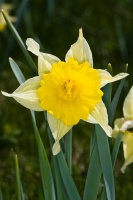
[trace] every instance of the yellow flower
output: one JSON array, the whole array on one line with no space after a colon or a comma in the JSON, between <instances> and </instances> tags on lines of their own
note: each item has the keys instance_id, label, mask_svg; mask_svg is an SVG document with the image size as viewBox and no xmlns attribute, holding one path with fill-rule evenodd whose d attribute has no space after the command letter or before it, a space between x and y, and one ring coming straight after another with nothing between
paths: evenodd
<instances>
[{"instance_id":1,"label":"yellow flower","mask_svg":"<svg viewBox=\"0 0 133 200\"><path fill-rule=\"evenodd\" d=\"M107 84L123 78L129 75L125 73L121 73L113 77L105 70L101 70L93 69L93 63L92 54L89 46L87 42L83 36L82 29L79 29L79 36L77 42L72 45L67 53L65 58L65 62L60 61L57 57L50 54L40 52L40 45L30 38L26 42L28 50L38 56L38 72L39 76L29 79L22 84L11 94L6 93L2 92L5 96L12 97L21 104L26 107L33 110L38 111L47 111L47 117L49 125L55 141L53 148L53 154L56 155L60 150L60 146L59 141L72 127L74 125L78 123L80 119L84 120L87 122L100 125L108 136L111 137L112 133L112 129L108 125L108 117L106 108L102 100L103 93L100 88Z\"/></svg>"},{"instance_id":2,"label":"yellow flower","mask_svg":"<svg viewBox=\"0 0 133 200\"><path fill-rule=\"evenodd\" d=\"M123 148L125 161L121 169L121 172L124 173L127 166L128 165L133 162L133 129L132 131L133 125L133 86L132 86L128 94L125 99L123 107L123 113L124 117L123 118L119 118L115 120L114 125L113 133L113 137L116 137L119 131L123 131L124 134L122 140L123 144Z\"/></svg>"},{"instance_id":3,"label":"yellow flower","mask_svg":"<svg viewBox=\"0 0 133 200\"><path fill-rule=\"evenodd\" d=\"M8 18L11 22L15 22L16 21L16 17L14 17L10 16L9 12L11 11L9 10L12 10L14 6L12 4L4 3L0 5L0 10L4 10L4 11ZM3 31L5 29L6 25L5 19L4 18L1 12L0 15L0 31Z\"/></svg>"}]
</instances>

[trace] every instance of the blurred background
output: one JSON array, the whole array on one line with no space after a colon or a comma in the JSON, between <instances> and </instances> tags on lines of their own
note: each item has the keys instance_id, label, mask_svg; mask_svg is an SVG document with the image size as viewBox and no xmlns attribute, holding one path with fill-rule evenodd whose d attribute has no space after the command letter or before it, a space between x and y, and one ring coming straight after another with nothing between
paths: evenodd
<instances>
[{"instance_id":1,"label":"blurred background","mask_svg":"<svg viewBox=\"0 0 133 200\"><path fill-rule=\"evenodd\" d=\"M127 71L130 75L126 80L117 109L115 118L122 117L122 107L125 96L133 84L133 8L133 0L104 0L100 1L96 0L40 0L18 0L4 1L0 0L0 5L3 3L12 3L14 7L9 14L18 18L14 25L25 44L26 39L30 37L35 39L41 46L41 51L55 55L63 61L66 53L72 44L77 40L79 28L82 27L84 35L90 46L92 51L94 62L94 68L106 69L110 62L112 65L114 75L123 71L127 62L129 66ZM38 159L37 148L35 139L29 110L23 107L14 100L5 97L0 94L0 186L5 200L17 200L14 162L12 157L11 148L17 153L19 159L20 171L25 195L27 200L36 199L41 200L43 197ZM7 26L0 34L0 90L9 92L13 92L19 85L10 67L8 59L10 57L14 59L21 69L27 78L33 77L33 72L29 66L21 50ZM82 197L89 161L89 149L90 137L92 126L81 121L78 125L74 126L73 131L73 176L79 191ZM124 161L122 147L121 145L115 168L116 200L133 200L133 164L128 166L125 174L121 174L120 169ZM46 131L46 126L42 112L36 114L39 130L48 154L50 154L49 142ZM113 83L113 95L115 92L119 83ZM30 54L36 65L37 65L37 57L32 54Z\"/></svg>"}]
</instances>

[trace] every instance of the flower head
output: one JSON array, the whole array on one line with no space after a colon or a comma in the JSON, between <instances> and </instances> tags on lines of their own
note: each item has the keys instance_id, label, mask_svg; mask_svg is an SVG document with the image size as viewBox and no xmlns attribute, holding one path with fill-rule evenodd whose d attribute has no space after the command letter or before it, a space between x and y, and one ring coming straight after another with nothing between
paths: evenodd
<instances>
[{"instance_id":1,"label":"flower head","mask_svg":"<svg viewBox=\"0 0 133 200\"><path fill-rule=\"evenodd\" d=\"M4 3L0 5L0 10L4 10L4 11L8 18L11 22L15 22L16 21L16 17L14 17L10 16L9 12L13 9L14 6L12 4ZM0 15L0 31L3 31L5 29L6 25L5 19L4 18L1 12Z\"/></svg>"},{"instance_id":2,"label":"flower head","mask_svg":"<svg viewBox=\"0 0 133 200\"><path fill-rule=\"evenodd\" d=\"M7 96L12 97L21 104L26 107L33 110L38 111L47 111L47 116L49 125L55 140L55 143L53 147L53 154L56 155L60 150L60 146L59 141L72 127L74 125L78 123L80 119L84 120L84 121L100 125L109 137L111 137L112 133L111 127L108 126L108 117L106 108L102 100L103 93L100 88L107 84L123 78L129 75L125 73L121 73L113 77L105 70L98 70L93 68L93 64L92 55L90 48L87 42L83 36L82 29L79 29L79 36L77 42L72 45L67 53L65 58L65 62L61 61L55 56L48 54L40 52L40 45L30 38L26 42L28 50L38 56L38 72L39 76L32 78L28 80L24 83L16 90L11 94L3 92L2 93Z\"/></svg>"},{"instance_id":3,"label":"flower head","mask_svg":"<svg viewBox=\"0 0 133 200\"><path fill-rule=\"evenodd\" d=\"M123 144L123 148L125 161L121 169L121 172L124 173L127 166L128 165L133 162L133 85L130 90L125 99L123 107L123 117L121 118L116 119L114 123L113 136L114 137L116 137L119 131L122 131L124 134L122 140Z\"/></svg>"}]
</instances>

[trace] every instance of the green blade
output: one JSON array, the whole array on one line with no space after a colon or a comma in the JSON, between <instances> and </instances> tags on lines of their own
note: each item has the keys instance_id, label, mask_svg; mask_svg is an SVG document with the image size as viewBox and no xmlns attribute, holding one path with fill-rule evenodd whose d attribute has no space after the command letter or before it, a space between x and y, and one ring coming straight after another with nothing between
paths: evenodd
<instances>
[{"instance_id":1,"label":"green blade","mask_svg":"<svg viewBox=\"0 0 133 200\"><path fill-rule=\"evenodd\" d=\"M64 137L64 149L66 161L68 165L68 167L70 171L71 174L72 172L72 128Z\"/></svg>"},{"instance_id":2,"label":"green blade","mask_svg":"<svg viewBox=\"0 0 133 200\"><path fill-rule=\"evenodd\" d=\"M75 184L71 175L68 167L66 161L62 152L58 153L58 155L54 156L54 160L55 158L57 163L56 165L58 169L59 167L60 174L62 178L65 190L67 191L67 194L70 200L81 200L81 199L78 192ZM52 137L52 135L50 131L50 129L48 132L50 140L51 147L53 146L54 140Z\"/></svg>"},{"instance_id":3,"label":"green blade","mask_svg":"<svg viewBox=\"0 0 133 200\"><path fill-rule=\"evenodd\" d=\"M2 9L2 13L7 24L15 38L19 45L26 58L29 65L34 72L37 73L37 69L34 63L25 47L25 46L18 33L12 24L8 19L8 18Z\"/></svg>"},{"instance_id":4,"label":"green blade","mask_svg":"<svg viewBox=\"0 0 133 200\"><path fill-rule=\"evenodd\" d=\"M60 171L64 184L66 190L70 200L74 200L74 199L78 200L82 200L81 199L78 192L74 182L70 174L70 171L69 170L66 162L62 152L60 152L56 157L56 158L58 162L58 166L60 170Z\"/></svg>"},{"instance_id":5,"label":"green blade","mask_svg":"<svg viewBox=\"0 0 133 200\"><path fill-rule=\"evenodd\" d=\"M110 125L112 125L114 117L116 110L116 109L120 96L123 86L124 86L125 78L121 80L118 88L112 101L110 106L108 110L109 122ZM125 72L127 72L127 65L125 68Z\"/></svg>"},{"instance_id":6,"label":"green blade","mask_svg":"<svg viewBox=\"0 0 133 200\"><path fill-rule=\"evenodd\" d=\"M3 200L2 192L1 191L1 187L0 189L0 200Z\"/></svg>"},{"instance_id":7,"label":"green blade","mask_svg":"<svg viewBox=\"0 0 133 200\"><path fill-rule=\"evenodd\" d=\"M21 183L20 176L19 168L17 155L14 155L15 163L16 170L16 174L17 188L18 196L18 200L24 200L24 195L22 185Z\"/></svg>"},{"instance_id":8,"label":"green blade","mask_svg":"<svg viewBox=\"0 0 133 200\"><path fill-rule=\"evenodd\" d=\"M115 140L115 141L112 153L112 165L114 169L115 163L119 149L123 135L123 132L119 132L116 139Z\"/></svg>"},{"instance_id":9,"label":"green blade","mask_svg":"<svg viewBox=\"0 0 133 200\"><path fill-rule=\"evenodd\" d=\"M55 192L54 183L51 170L50 167L50 166L45 149L42 141L37 128L36 123L35 116L33 111L31 111L32 118L33 124L35 135L36 140L38 149L39 158L41 174L43 189L44 195L46 200L48 199L49 200L56 200Z\"/></svg>"},{"instance_id":10,"label":"green blade","mask_svg":"<svg viewBox=\"0 0 133 200\"><path fill-rule=\"evenodd\" d=\"M97 198L98 191L100 183L101 175L102 173L101 166L100 162L98 149L97 144L95 132L94 130L92 136L93 137L92 141L93 141L91 149L91 152L89 166L87 174L87 178L86 179L84 193L83 200L96 200Z\"/></svg>"},{"instance_id":11,"label":"green blade","mask_svg":"<svg viewBox=\"0 0 133 200\"><path fill-rule=\"evenodd\" d=\"M112 164L110 153L109 144L108 145L108 140L107 136L103 130L99 125L95 125L96 131L97 141L99 154L102 170L104 178L105 185L106 189L107 195L108 200L115 200L115 191L114 180Z\"/></svg>"},{"instance_id":12,"label":"green blade","mask_svg":"<svg viewBox=\"0 0 133 200\"><path fill-rule=\"evenodd\" d=\"M25 78L23 74L15 61L11 58L9 58L10 65L12 69L12 70L14 73L19 83L22 84L25 80Z\"/></svg>"},{"instance_id":13,"label":"green blade","mask_svg":"<svg viewBox=\"0 0 133 200\"><path fill-rule=\"evenodd\" d=\"M69 200L67 193L65 189L64 185L60 172L57 161L56 157L53 154L52 156L52 160L51 167L55 183L56 191L56 195L58 200L67 200L65 199ZM51 150L54 142L54 141L51 134L49 127L48 126L47 130L50 143L51 148ZM45 118L46 120L46 115Z\"/></svg>"}]
</instances>

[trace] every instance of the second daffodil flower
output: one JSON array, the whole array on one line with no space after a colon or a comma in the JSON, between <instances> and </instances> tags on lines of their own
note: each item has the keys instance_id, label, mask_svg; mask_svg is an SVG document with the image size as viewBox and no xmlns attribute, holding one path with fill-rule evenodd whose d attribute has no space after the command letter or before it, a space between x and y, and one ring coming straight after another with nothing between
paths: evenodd
<instances>
[{"instance_id":1,"label":"second daffodil flower","mask_svg":"<svg viewBox=\"0 0 133 200\"><path fill-rule=\"evenodd\" d=\"M38 56L38 73L39 75L33 78L29 79L22 84L11 94L6 93L2 92L5 96L12 97L21 104L26 107L33 110L38 111L47 111L47 116L48 122L54 138L55 142L53 146L53 154L56 155L60 150L60 146L59 141L72 127L74 125L78 123L80 119L90 123L99 124L108 136L111 137L112 133L111 127L108 126L108 117L106 108L102 100L103 93L100 88L104 86L109 83L119 80L129 75L125 73L121 73L113 77L105 70L97 69L99 70L93 68L93 63L92 54L89 45L83 36L82 29L79 29L79 36L77 42L72 45L68 51L65 58L65 62L54 56L53 55L40 52L40 45L30 38L26 42L29 51Z\"/></svg>"},{"instance_id":2,"label":"second daffodil flower","mask_svg":"<svg viewBox=\"0 0 133 200\"><path fill-rule=\"evenodd\" d=\"M133 85L130 90L125 99L123 107L123 118L119 118L115 120L114 125L113 133L113 137L116 137L119 131L122 131L124 134L122 140L123 144L123 148L125 161L121 169L121 172L124 173L127 166L128 165L133 162Z\"/></svg>"}]
</instances>

